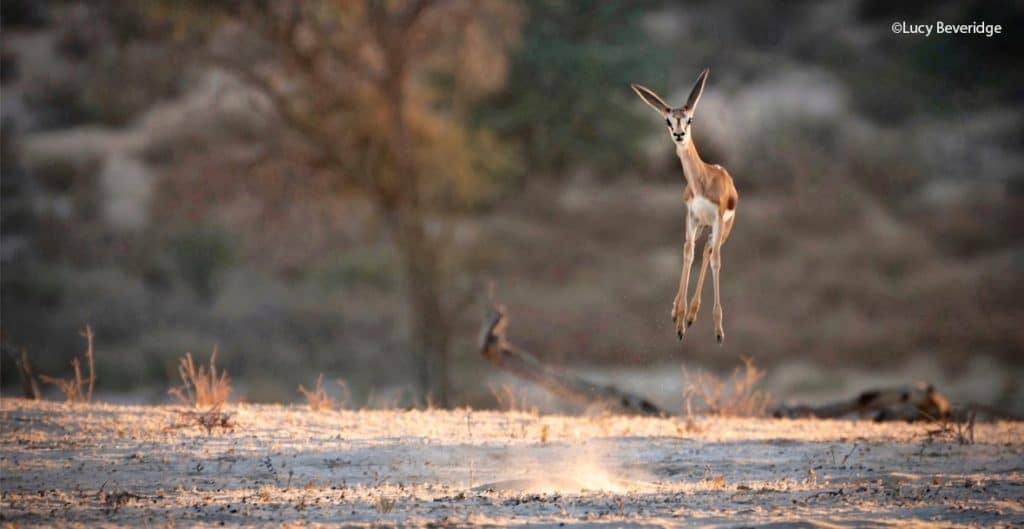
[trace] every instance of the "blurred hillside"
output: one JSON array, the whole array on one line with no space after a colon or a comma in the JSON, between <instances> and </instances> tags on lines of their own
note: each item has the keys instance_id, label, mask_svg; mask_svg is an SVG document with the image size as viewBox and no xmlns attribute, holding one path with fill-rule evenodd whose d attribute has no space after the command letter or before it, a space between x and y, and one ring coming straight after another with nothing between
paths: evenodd
<instances>
[{"instance_id":1,"label":"blurred hillside","mask_svg":"<svg viewBox=\"0 0 1024 529\"><path fill-rule=\"evenodd\" d=\"M490 370L474 352L479 313L489 280L512 317L511 335L520 345L560 365L650 366L683 362L727 369L744 353L771 370L797 360L831 368L896 369L923 355L952 374L979 356L1020 367L1024 358L1023 198L1024 190L1024 74L1017 66L1023 36L1015 30L996 37L918 38L890 33L893 20L1001 23L1006 28L1024 27L1022 6L982 2L852 2L624 3L531 1L494 3L474 13L458 3L423 23L449 28L446 17L473 21L462 34L426 33L440 45L410 83L410 135L424 174L422 227L437 255L438 286L450 308L450 369L455 403L487 401L481 379ZM2 322L5 344L28 349L39 372L58 374L84 345L77 331L89 322L96 331L99 389L162 402L178 356L214 349L247 401L289 401L320 372L347 380L357 395L414 401L418 365L406 260L386 210L359 182L383 182L394 169L375 155L373 138L390 136L394 122L379 117L387 102L357 83L340 85L344 141L333 157L358 161L351 180L341 179L282 122L260 86L209 57L227 47L236 60L278 49L233 7L176 11L163 2L3 2L2 7ZM708 303L683 344L676 341L668 313L678 280L684 216L682 171L659 121L629 90L628 82L643 82L679 105L701 67L712 73L694 125L695 142L705 160L729 168L741 196L736 228L723 250L722 293L728 342L715 345ZM3 391L18 383L10 359L3 357ZM291 62L268 65L286 87ZM368 129L365 149L345 131ZM343 67L328 79L351 82ZM356 56L377 56L356 42Z\"/></svg>"}]
</instances>

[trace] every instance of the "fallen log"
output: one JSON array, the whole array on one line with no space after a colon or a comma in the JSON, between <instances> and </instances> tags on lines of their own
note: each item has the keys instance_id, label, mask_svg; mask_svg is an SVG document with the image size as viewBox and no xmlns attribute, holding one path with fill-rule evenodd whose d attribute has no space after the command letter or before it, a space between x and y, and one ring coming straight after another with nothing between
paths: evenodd
<instances>
[{"instance_id":1,"label":"fallen log","mask_svg":"<svg viewBox=\"0 0 1024 529\"><path fill-rule=\"evenodd\" d=\"M849 417L870 418L876 421L898 421L951 422L962 423L977 421L1024 420L1019 414L993 406L976 403L961 403L953 406L946 396L927 383L920 383L916 385L864 391L854 398L835 402L820 406L801 405L781 406L774 408L770 413L775 417L796 418L800 417L839 418Z\"/></svg>"},{"instance_id":2,"label":"fallen log","mask_svg":"<svg viewBox=\"0 0 1024 529\"><path fill-rule=\"evenodd\" d=\"M948 399L930 384L923 383L912 386L863 391L854 399L839 401L816 407L804 405L778 407L771 413L776 417L802 417L839 418L852 415L860 417L869 417L876 421L898 420L911 421L937 421L949 419L951 415L951 407Z\"/></svg>"},{"instance_id":3,"label":"fallen log","mask_svg":"<svg viewBox=\"0 0 1024 529\"><path fill-rule=\"evenodd\" d=\"M597 406L612 411L623 413L652 416L667 416L668 414L644 397L620 390L613 386L595 384L560 370L544 365L533 355L509 343L505 337L508 321L504 307L489 305L480 337L480 352L491 364L512 374L535 383L566 400L586 406Z\"/></svg>"},{"instance_id":4,"label":"fallen log","mask_svg":"<svg viewBox=\"0 0 1024 529\"><path fill-rule=\"evenodd\" d=\"M509 343L506 339L508 320L504 307L489 304L479 339L481 355L493 365L523 379L536 383L563 399L586 406L597 406L620 413L665 417L670 415L643 396L623 391L613 386L596 384L545 365L533 355ZM777 418L817 417L824 418L866 417L878 421L972 422L976 420L1022 420L1021 416L989 406L974 404L952 407L948 398L928 383L901 387L877 389L862 392L854 398L817 406L803 405L775 407L769 414Z\"/></svg>"}]
</instances>

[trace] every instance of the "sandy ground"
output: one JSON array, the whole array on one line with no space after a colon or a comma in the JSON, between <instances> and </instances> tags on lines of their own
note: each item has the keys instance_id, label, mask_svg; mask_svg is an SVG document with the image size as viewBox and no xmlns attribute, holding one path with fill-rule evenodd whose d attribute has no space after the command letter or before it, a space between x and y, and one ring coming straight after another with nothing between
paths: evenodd
<instances>
[{"instance_id":1,"label":"sandy ground","mask_svg":"<svg viewBox=\"0 0 1024 529\"><path fill-rule=\"evenodd\" d=\"M0 477L2 520L14 526L151 527L374 525L447 526L704 526L708 527L855 526L993 526L1024 525L1024 423L978 424L973 444L960 444L953 433L927 434L936 426L840 421L702 418L690 429L680 420L608 416L574 417L481 411L310 411L304 407L232 405L234 429L209 433L196 426L180 427L184 417L173 407L57 404L4 399L0 405Z\"/></svg>"}]
</instances>

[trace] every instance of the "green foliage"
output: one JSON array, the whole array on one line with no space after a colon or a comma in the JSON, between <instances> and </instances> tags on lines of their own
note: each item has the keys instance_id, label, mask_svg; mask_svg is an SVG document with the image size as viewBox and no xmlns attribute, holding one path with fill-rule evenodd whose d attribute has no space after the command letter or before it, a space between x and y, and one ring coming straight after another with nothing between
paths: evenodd
<instances>
[{"instance_id":1,"label":"green foliage","mask_svg":"<svg viewBox=\"0 0 1024 529\"><path fill-rule=\"evenodd\" d=\"M585 165L603 174L614 173L634 163L644 124L642 111L629 87L630 82L652 82L665 78L670 58L668 50L658 47L649 37L643 23L644 15L659 4L654 2L627 2L527 0L528 17L521 45L514 53L508 82L504 90L477 105L476 125L494 129L501 138L517 143L526 165L533 171L553 176L575 166Z\"/></svg>"},{"instance_id":2,"label":"green foliage","mask_svg":"<svg viewBox=\"0 0 1024 529\"><path fill-rule=\"evenodd\" d=\"M137 2L111 0L97 3L89 9L68 11L55 27L53 50L60 67L48 67L44 75L36 74L26 80L27 86L24 97L27 106L36 114L41 128L53 129L89 123L124 127L158 101L178 95L186 65L182 54L175 52L175 44L161 25L148 23Z\"/></svg>"},{"instance_id":3,"label":"green foliage","mask_svg":"<svg viewBox=\"0 0 1024 529\"><path fill-rule=\"evenodd\" d=\"M396 287L399 277L398 263L393 252L386 248L354 248L329 258L323 267L319 275L320 279L325 286L335 288L346 288L361 285L371 286L383 290L391 290Z\"/></svg>"},{"instance_id":4,"label":"green foliage","mask_svg":"<svg viewBox=\"0 0 1024 529\"><path fill-rule=\"evenodd\" d=\"M224 270L231 264L234 256L234 244L229 234L219 227L208 225L200 225L180 231L172 237L171 246L172 259L179 275L188 284L204 303L208 303L212 298L216 290L217 283Z\"/></svg>"},{"instance_id":5,"label":"green foliage","mask_svg":"<svg viewBox=\"0 0 1024 529\"><path fill-rule=\"evenodd\" d=\"M4 264L0 291L3 293L3 305L8 307L19 305L36 305L48 308L58 307L64 298L68 287L67 273L60 266L44 263L28 266L18 263Z\"/></svg>"}]
</instances>

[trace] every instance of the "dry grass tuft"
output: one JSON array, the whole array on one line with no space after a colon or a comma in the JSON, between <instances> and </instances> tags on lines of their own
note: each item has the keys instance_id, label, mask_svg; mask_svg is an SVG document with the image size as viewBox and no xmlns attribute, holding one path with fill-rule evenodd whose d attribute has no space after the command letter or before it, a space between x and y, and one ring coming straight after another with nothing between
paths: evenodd
<instances>
[{"instance_id":1,"label":"dry grass tuft","mask_svg":"<svg viewBox=\"0 0 1024 529\"><path fill-rule=\"evenodd\" d=\"M339 378L335 380L340 392L340 397L337 401L338 409L351 409L353 406L352 392L346 380Z\"/></svg>"},{"instance_id":2,"label":"dry grass tuft","mask_svg":"<svg viewBox=\"0 0 1024 529\"><path fill-rule=\"evenodd\" d=\"M307 390L303 385L299 385L298 390L306 399L308 404L313 411L330 410L334 408L335 404L334 399L329 396L323 388L323 373L318 376L314 390Z\"/></svg>"},{"instance_id":3,"label":"dry grass tuft","mask_svg":"<svg viewBox=\"0 0 1024 529\"><path fill-rule=\"evenodd\" d=\"M976 414L973 410L968 413L965 421L955 421L948 417L942 419L938 424L938 428L925 430L929 442L940 440L945 440L954 441L961 445L970 445L975 443L974 427Z\"/></svg>"},{"instance_id":4,"label":"dry grass tuft","mask_svg":"<svg viewBox=\"0 0 1024 529\"><path fill-rule=\"evenodd\" d=\"M145 499L141 495L125 491L118 491L111 493L100 493L104 506L104 511L108 516L117 512L121 507Z\"/></svg>"},{"instance_id":5,"label":"dry grass tuft","mask_svg":"<svg viewBox=\"0 0 1024 529\"><path fill-rule=\"evenodd\" d=\"M692 396L688 394L686 390L684 390L684 417L685 421L680 429L680 433L700 433L704 431L704 428L697 423L693 408Z\"/></svg>"},{"instance_id":6,"label":"dry grass tuft","mask_svg":"<svg viewBox=\"0 0 1024 529\"><path fill-rule=\"evenodd\" d=\"M74 373L74 377L71 381L40 374L39 379L45 383L56 385L64 395L67 403L78 403L91 402L96 378L95 374L93 341L94 335L91 326L87 325L81 334L87 339L87 349L84 355L88 371L88 379L83 377L80 361L78 357L73 358L71 363ZM27 366L27 355L23 355L23 361Z\"/></svg>"},{"instance_id":7,"label":"dry grass tuft","mask_svg":"<svg viewBox=\"0 0 1024 529\"><path fill-rule=\"evenodd\" d=\"M375 503L375 507L378 512L384 514L390 513L394 508L397 502L396 500L381 496L377 498Z\"/></svg>"},{"instance_id":8,"label":"dry grass tuft","mask_svg":"<svg viewBox=\"0 0 1024 529\"><path fill-rule=\"evenodd\" d=\"M525 388L521 388L509 383L505 383L497 387L490 385L490 390L500 409L512 412L533 412L537 408L531 408L528 403L527 392Z\"/></svg>"},{"instance_id":9,"label":"dry grass tuft","mask_svg":"<svg viewBox=\"0 0 1024 529\"><path fill-rule=\"evenodd\" d=\"M195 407L212 408L218 407L227 402L232 389L229 377L223 370L218 373L215 363L217 348L215 347L210 356L208 371L205 366L196 367L190 352L181 358L178 370L183 383L182 386L169 389L168 393L176 397L181 403Z\"/></svg>"},{"instance_id":10,"label":"dry grass tuft","mask_svg":"<svg viewBox=\"0 0 1024 529\"><path fill-rule=\"evenodd\" d=\"M754 389L766 372L757 368L750 357L740 356L744 363L743 368L736 368L729 378L723 380L711 374L698 371L693 377L684 369L684 376L687 382L682 394L688 417L692 420L695 402L699 404L698 412L715 415L735 417L753 417L764 416L772 400L770 394Z\"/></svg>"},{"instance_id":11,"label":"dry grass tuft","mask_svg":"<svg viewBox=\"0 0 1024 529\"><path fill-rule=\"evenodd\" d=\"M705 465L704 470L703 477L701 481L706 487L714 489L725 489L727 485L726 479L724 474L714 474L711 469L710 465Z\"/></svg>"},{"instance_id":12,"label":"dry grass tuft","mask_svg":"<svg viewBox=\"0 0 1024 529\"><path fill-rule=\"evenodd\" d=\"M28 355L27 349L23 348L20 351L20 359L15 358L15 363L21 376L24 396L28 399L33 400L38 400L42 397L37 380Z\"/></svg>"}]
</instances>

